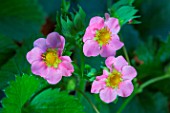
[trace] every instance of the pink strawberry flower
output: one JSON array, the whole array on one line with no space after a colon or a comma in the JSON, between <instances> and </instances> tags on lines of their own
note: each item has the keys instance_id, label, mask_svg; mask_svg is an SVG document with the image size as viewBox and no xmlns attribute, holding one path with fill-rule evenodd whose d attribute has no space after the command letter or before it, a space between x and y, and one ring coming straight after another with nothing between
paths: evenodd
<instances>
[{"instance_id":1,"label":"pink strawberry flower","mask_svg":"<svg viewBox=\"0 0 170 113\"><path fill-rule=\"evenodd\" d=\"M84 55L88 57L93 56L98 56L99 54L103 57L115 56L113 55L115 55L117 50L118 50L124 45L120 40L118 35L116 34L118 33L120 29L120 25L119 24L118 19L110 17L110 16L107 12L105 15L106 20L105 21L102 17L96 16L92 18L91 19L89 25L86 30L85 35L84 33L83 40L84 44L83 49Z\"/></svg>"},{"instance_id":2,"label":"pink strawberry flower","mask_svg":"<svg viewBox=\"0 0 170 113\"><path fill-rule=\"evenodd\" d=\"M116 58L112 56L106 59L105 63L107 67L108 69L109 67L110 72L103 70L103 75L99 76L96 77L96 81L95 79L92 84L91 93L99 93L100 95L101 100L107 103L109 103L113 101L117 98L117 95L123 97L128 97L133 92L134 88L132 83L132 79L136 77L137 73L135 69L127 63L125 59L121 56L120 56Z\"/></svg>"},{"instance_id":3,"label":"pink strawberry flower","mask_svg":"<svg viewBox=\"0 0 170 113\"><path fill-rule=\"evenodd\" d=\"M27 53L26 57L28 61L31 65L31 69L33 74L38 75L42 77L48 81L48 83L52 84L56 84L57 83L61 80L62 76L71 76L74 70L74 69L71 63L72 62L69 56L62 56L62 52L64 48L65 42L65 41L64 37L60 35L56 32L51 32L53 33L48 34L47 39L41 38L38 39L34 41L34 48L30 51Z\"/></svg>"}]
</instances>

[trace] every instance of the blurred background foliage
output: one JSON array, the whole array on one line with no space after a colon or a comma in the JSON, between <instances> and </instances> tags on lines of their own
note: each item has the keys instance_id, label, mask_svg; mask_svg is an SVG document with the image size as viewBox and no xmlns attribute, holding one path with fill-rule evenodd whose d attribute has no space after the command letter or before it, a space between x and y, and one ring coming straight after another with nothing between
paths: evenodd
<instances>
[{"instance_id":1,"label":"blurred background foliage","mask_svg":"<svg viewBox=\"0 0 170 113\"><path fill-rule=\"evenodd\" d=\"M30 111L46 113L52 113L55 111L80 113L84 111L88 113L96 113L85 98L79 99L80 103L74 95L75 93L73 90L77 81L80 81L75 77L79 76L80 57L81 51L75 48L81 41L80 37L82 37L91 17L98 15L99 16L104 16L104 13L109 11L111 12L115 10L120 12L120 10L112 8L112 4L116 3L119 0L70 0L70 3L64 3L60 0L5 0L0 0L0 90L0 99L4 98L6 93L7 98L2 100L0 107L4 107L6 113L13 111L17 113L20 112L30 113ZM130 12L125 8L125 13L129 14L130 17L137 18L130 23L128 19L123 17L123 15L111 15L120 18L125 21L121 22L122 27L120 33L121 38L124 42L128 52L132 65L138 70L137 83L140 85L150 79L166 75L170 75L170 19L169 21L170 13L170 4L169 0L127 0L128 7L132 8L134 12ZM75 69L74 75L70 78L64 78L60 83L55 86L50 86L41 78L34 76L30 76L31 73L30 66L25 57L27 52L32 48L34 40L40 37L45 37L46 35L54 30L65 36L66 40L70 43L66 43L66 48L64 54L71 55ZM150 85L144 89L142 93L136 95L123 111L123 113L170 113L170 79L166 79ZM101 101L97 95L90 93L91 83L95 76L100 75L102 68L104 65L104 59L100 57L90 58L85 57L85 73L88 81L85 89L87 97L94 103L101 113L112 113L118 110L118 109L127 98L118 98L117 101L110 104L106 104ZM9 98L18 98L18 95L23 95L19 100ZM33 93L37 94L36 98L32 98ZM16 109L10 106L14 104L18 108ZM117 54L124 54L121 49ZM40 94L40 89L46 90ZM27 73L27 75L23 75L23 73ZM5 112L1 108L0 111ZM133 14L138 15L133 17ZM132 24L135 23L141 23L139 24ZM127 22L129 24L123 24ZM54 102L55 99L58 100ZM69 110L65 111L63 109Z\"/></svg>"}]
</instances>

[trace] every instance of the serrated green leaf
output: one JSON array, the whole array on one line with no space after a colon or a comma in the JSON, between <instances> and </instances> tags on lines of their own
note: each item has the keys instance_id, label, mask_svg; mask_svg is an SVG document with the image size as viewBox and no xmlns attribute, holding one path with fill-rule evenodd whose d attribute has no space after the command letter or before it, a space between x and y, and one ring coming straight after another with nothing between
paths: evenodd
<instances>
[{"instance_id":1,"label":"serrated green leaf","mask_svg":"<svg viewBox=\"0 0 170 113\"><path fill-rule=\"evenodd\" d=\"M12 113L10 112L16 113L20 113L22 112L22 108L24 105L30 98L35 92L38 88L39 87L39 83L38 79L37 79L33 76L24 74L21 76L16 76L16 80L15 81L11 81L9 85L10 86L6 88L4 92L5 92L6 96L7 97L3 98L2 103L3 109L3 113Z\"/></svg>"},{"instance_id":2,"label":"serrated green leaf","mask_svg":"<svg viewBox=\"0 0 170 113\"><path fill-rule=\"evenodd\" d=\"M30 108L32 108L30 112L39 113L56 113L54 112L61 113L83 113L83 108L76 98L73 96L69 95L65 92L59 92L59 91L55 89L51 90L53 89L48 89L46 90L35 97L30 104ZM28 108L29 110L29 107Z\"/></svg>"},{"instance_id":3,"label":"serrated green leaf","mask_svg":"<svg viewBox=\"0 0 170 113\"><path fill-rule=\"evenodd\" d=\"M109 10L110 13L112 17L115 17L119 19L119 22L121 26L125 24L126 23L131 20L140 17L138 16L133 16L137 13L138 9L137 11L132 5L132 3L135 1L133 0L122 0L118 2L112 5L112 6Z\"/></svg>"},{"instance_id":4,"label":"serrated green leaf","mask_svg":"<svg viewBox=\"0 0 170 113\"><path fill-rule=\"evenodd\" d=\"M0 34L2 34L5 36L21 42L24 39L31 36L31 35L35 33L39 33L41 27L44 22L45 18L44 19L44 14L41 9L41 8L37 2L37 0L8 0L0 3Z\"/></svg>"},{"instance_id":5,"label":"serrated green leaf","mask_svg":"<svg viewBox=\"0 0 170 113\"><path fill-rule=\"evenodd\" d=\"M73 20L75 27L78 31L83 30L83 29L85 25L84 22L85 24L85 19L86 15L82 8L79 6L79 10L76 14L74 18L74 22Z\"/></svg>"},{"instance_id":6,"label":"serrated green leaf","mask_svg":"<svg viewBox=\"0 0 170 113\"><path fill-rule=\"evenodd\" d=\"M70 7L70 2L65 0L62 0L61 7L62 14L63 13L67 13Z\"/></svg>"}]
</instances>

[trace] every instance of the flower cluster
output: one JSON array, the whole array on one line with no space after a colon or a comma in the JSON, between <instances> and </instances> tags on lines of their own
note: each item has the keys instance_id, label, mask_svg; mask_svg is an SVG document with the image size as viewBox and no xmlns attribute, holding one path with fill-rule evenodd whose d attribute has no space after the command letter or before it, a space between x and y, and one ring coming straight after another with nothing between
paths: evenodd
<instances>
[{"instance_id":1,"label":"flower cluster","mask_svg":"<svg viewBox=\"0 0 170 113\"><path fill-rule=\"evenodd\" d=\"M121 56L115 57L116 51L123 47L124 43L120 41L118 34L120 27L118 19L110 17L110 15L106 13L105 16L105 21L102 17L96 16L91 19L89 24L83 37L83 43L84 41L83 49L84 55L88 57L93 56L98 56L99 54L103 57L107 57L105 63L109 71L103 69L103 73L101 76L97 76L95 80L94 80L92 84L91 93L99 93L101 98L104 102L109 103L115 100L117 96L126 97L130 95L133 91L134 87L133 88L132 80L137 74L136 70L132 66L128 65L127 61ZM34 43L34 48L27 53L26 57L31 66L32 73L40 76L47 80L51 84L57 84L61 80L62 76L71 76L74 71L73 65L71 63L72 61L69 56L61 56L65 45L65 41L64 37L60 35L56 32L53 32L48 35L46 39L42 38L37 39Z\"/></svg>"},{"instance_id":2,"label":"flower cluster","mask_svg":"<svg viewBox=\"0 0 170 113\"><path fill-rule=\"evenodd\" d=\"M96 81L95 79L92 84L91 93L100 93L100 97L104 102L109 103L115 100L117 96L126 97L130 95L133 91L134 87L133 88L132 80L137 74L136 70L131 66L129 66L127 62L122 56L118 56L117 58L114 57L116 53L116 51L120 49L124 44L120 41L119 36L116 34L120 31L120 26L117 18L111 18L106 12L105 16L106 20L105 20L101 17L96 16L91 19L89 25L86 30L83 40L84 44L83 49L84 54L88 57L92 56L96 56L100 54L103 57L108 57L105 62L106 65L109 70L109 73L107 70L103 70L103 75L99 76L96 77Z\"/></svg>"}]
</instances>

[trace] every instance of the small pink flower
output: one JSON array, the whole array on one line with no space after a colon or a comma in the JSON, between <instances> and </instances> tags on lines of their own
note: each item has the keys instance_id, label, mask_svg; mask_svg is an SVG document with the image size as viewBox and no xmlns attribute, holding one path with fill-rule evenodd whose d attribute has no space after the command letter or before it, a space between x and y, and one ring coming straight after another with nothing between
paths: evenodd
<instances>
[{"instance_id":1,"label":"small pink flower","mask_svg":"<svg viewBox=\"0 0 170 113\"><path fill-rule=\"evenodd\" d=\"M120 29L120 25L119 24L118 19L114 18L111 18L109 14L107 12L105 15L106 20L105 20L101 17L98 16L91 18L89 25L87 28L85 33L83 37L84 46L83 47L83 51L85 55L85 56L89 57L92 56L96 56L100 54L102 57L106 57L113 56L115 55L117 50L118 50L124 45L120 40L118 35L116 34L118 33Z\"/></svg>"},{"instance_id":2,"label":"small pink flower","mask_svg":"<svg viewBox=\"0 0 170 113\"><path fill-rule=\"evenodd\" d=\"M47 38L48 39L40 38L35 41L34 42L34 48L30 51L27 53L26 57L28 61L31 65L31 69L33 73L33 74L38 75L44 78L51 84L55 84L59 82L61 80L62 76L71 76L71 75L74 70L74 69L71 63L72 62L69 56L62 56L62 52L64 48L65 42L65 41L64 37L60 35L56 32L51 32L53 33L48 34Z\"/></svg>"},{"instance_id":3,"label":"small pink flower","mask_svg":"<svg viewBox=\"0 0 170 113\"><path fill-rule=\"evenodd\" d=\"M135 69L131 66L129 66L125 59L121 56L120 56L116 58L112 56L110 57L108 57L105 62L106 66L109 68L110 72L103 70L103 75L99 76L98 75L92 84L91 93L100 93L100 96L101 100L107 103L109 103L115 100L117 96L117 95L123 97L127 97L132 93L134 88L132 83L132 79L136 77L137 73Z\"/></svg>"}]
</instances>

